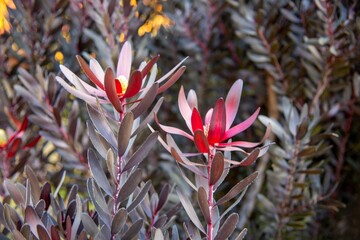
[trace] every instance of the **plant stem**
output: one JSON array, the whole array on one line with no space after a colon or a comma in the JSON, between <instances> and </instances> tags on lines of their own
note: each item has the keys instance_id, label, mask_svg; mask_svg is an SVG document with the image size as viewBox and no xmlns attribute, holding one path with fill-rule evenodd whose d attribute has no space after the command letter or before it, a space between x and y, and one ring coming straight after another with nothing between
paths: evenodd
<instances>
[{"instance_id":1,"label":"plant stem","mask_svg":"<svg viewBox=\"0 0 360 240\"><path fill-rule=\"evenodd\" d=\"M207 238L208 240L212 240L213 238L213 227L214 229L213 222L213 210L214 206L213 195L214 193L213 186L210 182L211 167L213 159L215 154L214 151L216 149L211 149L208 155L208 164L207 168L208 174L208 198L209 212L209 216L210 220L207 225Z\"/></svg>"}]
</instances>

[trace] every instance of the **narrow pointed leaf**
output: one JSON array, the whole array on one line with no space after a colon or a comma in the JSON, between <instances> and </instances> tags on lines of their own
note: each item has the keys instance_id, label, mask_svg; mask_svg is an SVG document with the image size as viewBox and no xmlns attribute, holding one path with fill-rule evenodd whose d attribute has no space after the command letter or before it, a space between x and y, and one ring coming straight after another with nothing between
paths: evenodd
<instances>
[{"instance_id":1,"label":"narrow pointed leaf","mask_svg":"<svg viewBox=\"0 0 360 240\"><path fill-rule=\"evenodd\" d=\"M82 69L85 73L86 75L92 82L103 90L104 90L104 86L103 85L100 81L92 71L89 66L81 56L77 55L76 57Z\"/></svg>"},{"instance_id":2,"label":"narrow pointed leaf","mask_svg":"<svg viewBox=\"0 0 360 240\"><path fill-rule=\"evenodd\" d=\"M133 72L129 80L128 85L126 91L124 95L124 98L130 98L137 94L140 90L142 85L142 77L143 79L141 72L137 70Z\"/></svg>"},{"instance_id":3,"label":"narrow pointed leaf","mask_svg":"<svg viewBox=\"0 0 360 240\"><path fill-rule=\"evenodd\" d=\"M138 194L135 198L127 208L127 210L129 213L134 209L143 201L151 186L151 180L147 181Z\"/></svg>"},{"instance_id":4,"label":"narrow pointed leaf","mask_svg":"<svg viewBox=\"0 0 360 240\"><path fill-rule=\"evenodd\" d=\"M255 172L250 175L236 184L232 189L221 198L217 201L216 205L221 205L227 202L236 196L241 192L248 186L257 178L258 174L258 172Z\"/></svg>"},{"instance_id":5,"label":"narrow pointed leaf","mask_svg":"<svg viewBox=\"0 0 360 240\"><path fill-rule=\"evenodd\" d=\"M237 213L232 213L225 221L220 228L217 234L214 239L215 240L219 240L228 239L235 229L239 219L239 217Z\"/></svg>"},{"instance_id":6,"label":"narrow pointed leaf","mask_svg":"<svg viewBox=\"0 0 360 240\"><path fill-rule=\"evenodd\" d=\"M210 179L209 184L211 185L215 185L216 183L220 178L221 177L224 170L224 157L221 152L217 152L214 157L211 166L210 175Z\"/></svg>"},{"instance_id":7,"label":"narrow pointed leaf","mask_svg":"<svg viewBox=\"0 0 360 240\"><path fill-rule=\"evenodd\" d=\"M166 184L162 189L159 195L159 201L157 205L156 211L159 212L165 204L166 203L169 196L170 190L171 190L169 184Z\"/></svg>"},{"instance_id":8,"label":"narrow pointed leaf","mask_svg":"<svg viewBox=\"0 0 360 240\"><path fill-rule=\"evenodd\" d=\"M144 77L149 73L153 66L157 61L159 59L160 55L156 55L158 56L153 57L145 66L141 71L141 75Z\"/></svg>"},{"instance_id":9,"label":"narrow pointed leaf","mask_svg":"<svg viewBox=\"0 0 360 240\"><path fill-rule=\"evenodd\" d=\"M208 140L210 144L213 144L221 142L221 140L225 132L226 122L226 116L224 100L221 97L216 103L216 104L213 111L210 123L208 135Z\"/></svg>"},{"instance_id":10,"label":"narrow pointed leaf","mask_svg":"<svg viewBox=\"0 0 360 240\"><path fill-rule=\"evenodd\" d=\"M247 230L245 227L237 236L235 239L236 240L243 240L246 234L247 234Z\"/></svg>"},{"instance_id":11,"label":"narrow pointed leaf","mask_svg":"<svg viewBox=\"0 0 360 240\"><path fill-rule=\"evenodd\" d=\"M178 186L176 189L176 191L177 193L180 201L182 204L186 212L190 219L193 223L201 232L206 233L204 228L201 223L194 209L190 200L182 191Z\"/></svg>"},{"instance_id":12,"label":"narrow pointed leaf","mask_svg":"<svg viewBox=\"0 0 360 240\"><path fill-rule=\"evenodd\" d=\"M112 196L113 192L113 191L107 178L104 171L101 166L99 160L96 156L93 150L89 149L88 152L88 159L91 172L93 177L98 185L110 196Z\"/></svg>"},{"instance_id":13,"label":"narrow pointed leaf","mask_svg":"<svg viewBox=\"0 0 360 240\"><path fill-rule=\"evenodd\" d=\"M157 94L157 91L159 86L156 82L155 84L151 86L147 93L145 95L143 99L133 108L130 110L132 111L134 115L134 119L136 119L138 117L149 108L155 99Z\"/></svg>"},{"instance_id":14,"label":"narrow pointed leaf","mask_svg":"<svg viewBox=\"0 0 360 240\"><path fill-rule=\"evenodd\" d=\"M209 144L207 139L203 131L199 130L196 130L194 133L194 142L199 152L204 153L209 153Z\"/></svg>"},{"instance_id":15,"label":"narrow pointed leaf","mask_svg":"<svg viewBox=\"0 0 360 240\"><path fill-rule=\"evenodd\" d=\"M174 74L175 75L172 75L170 79L159 88L157 93L159 94L165 91L170 87L181 77L184 72L186 68L187 67L183 66L179 68Z\"/></svg>"},{"instance_id":16,"label":"narrow pointed leaf","mask_svg":"<svg viewBox=\"0 0 360 240\"><path fill-rule=\"evenodd\" d=\"M148 154L149 152L153 147L157 141L158 136L159 136L158 132L154 132L150 134L150 135L144 142L130 158L122 170L124 172L141 163Z\"/></svg>"},{"instance_id":17,"label":"narrow pointed leaf","mask_svg":"<svg viewBox=\"0 0 360 240\"><path fill-rule=\"evenodd\" d=\"M202 212L203 215L206 222L209 223L211 222L209 206L207 198L207 194L205 189L203 187L199 187L198 192L197 190L198 203Z\"/></svg>"},{"instance_id":18,"label":"narrow pointed leaf","mask_svg":"<svg viewBox=\"0 0 360 240\"><path fill-rule=\"evenodd\" d=\"M111 68L107 68L105 74L104 85L105 83L105 91L108 98L111 103L118 112L122 112L123 110L121 102L120 102L118 94L116 90L115 78L113 70Z\"/></svg>"},{"instance_id":19,"label":"narrow pointed leaf","mask_svg":"<svg viewBox=\"0 0 360 240\"><path fill-rule=\"evenodd\" d=\"M118 156L121 157L123 156L126 150L127 149L131 134L132 126L134 121L134 117L132 113L133 112L128 112L123 119L120 125L118 133Z\"/></svg>"},{"instance_id":20,"label":"narrow pointed leaf","mask_svg":"<svg viewBox=\"0 0 360 240\"><path fill-rule=\"evenodd\" d=\"M51 239L46 229L40 225L37 225L37 230L39 237L39 239L44 240L51 240Z\"/></svg>"},{"instance_id":21,"label":"narrow pointed leaf","mask_svg":"<svg viewBox=\"0 0 360 240\"><path fill-rule=\"evenodd\" d=\"M248 166L254 163L259 156L260 152L260 149L258 148L254 150L250 153L250 155L248 156L243 160L239 163L239 166Z\"/></svg>"},{"instance_id":22,"label":"narrow pointed leaf","mask_svg":"<svg viewBox=\"0 0 360 240\"><path fill-rule=\"evenodd\" d=\"M99 231L96 224L94 222L92 218L86 213L82 213L82 223L85 229L90 236L96 236Z\"/></svg>"}]
</instances>

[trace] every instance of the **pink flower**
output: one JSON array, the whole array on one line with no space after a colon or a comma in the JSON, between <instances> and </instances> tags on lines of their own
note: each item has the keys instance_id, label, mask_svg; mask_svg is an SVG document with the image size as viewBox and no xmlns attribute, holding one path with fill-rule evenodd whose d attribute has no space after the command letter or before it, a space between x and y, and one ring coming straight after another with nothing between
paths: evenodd
<instances>
[{"instance_id":1,"label":"pink flower","mask_svg":"<svg viewBox=\"0 0 360 240\"><path fill-rule=\"evenodd\" d=\"M207 112L204 121L202 119L198 110L197 97L195 92L191 90L186 99L183 87L182 86L179 93L178 102L180 112L186 123L191 133L190 134L180 129L159 124L156 117L156 120L160 127L167 133L181 135L193 141L200 153L209 153L211 150L216 149L224 151L229 151L242 150L239 148L252 148L257 146L263 142L268 136L270 132L269 127L262 141L257 143L244 141L226 142L231 138L249 128L254 122L259 114L260 108L259 108L246 120L232 127L231 126L236 116L240 102L243 81L239 79L232 86L225 100L221 98L218 99L214 107Z\"/></svg>"},{"instance_id":2,"label":"pink flower","mask_svg":"<svg viewBox=\"0 0 360 240\"><path fill-rule=\"evenodd\" d=\"M155 84L159 84L167 80L162 86L157 86L157 94L164 91L177 81L184 71L185 67L180 67L185 60L182 61L170 71L161 78L155 81L156 73L156 63L159 57L159 54L153 58L139 70L136 70L131 73L132 56L132 49L129 42L125 42L120 52L115 74L111 68L107 68L105 72L95 59L90 59L89 66L79 55L77 58L82 69L95 86L95 88L82 80L66 67L61 64L60 68L62 72L71 85L63 79L57 76L57 80L68 92L77 97L92 105L96 105L97 100L101 103L111 103L118 112L123 112L123 108L126 104L141 101L141 96L144 96L149 89ZM138 96L130 102L126 100ZM145 85L145 80L148 75L148 79Z\"/></svg>"}]
</instances>

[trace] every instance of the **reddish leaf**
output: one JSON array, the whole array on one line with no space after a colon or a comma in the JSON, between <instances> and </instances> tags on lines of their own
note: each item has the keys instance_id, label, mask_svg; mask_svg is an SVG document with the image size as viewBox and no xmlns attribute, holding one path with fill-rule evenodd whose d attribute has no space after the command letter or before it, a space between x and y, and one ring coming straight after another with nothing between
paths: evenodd
<instances>
[{"instance_id":1,"label":"reddish leaf","mask_svg":"<svg viewBox=\"0 0 360 240\"><path fill-rule=\"evenodd\" d=\"M111 68L107 68L105 73L105 77L104 81L105 85L105 91L108 98L111 103L118 112L122 112L123 110L119 97L117 93L116 88L114 73Z\"/></svg>"},{"instance_id":2,"label":"reddish leaf","mask_svg":"<svg viewBox=\"0 0 360 240\"><path fill-rule=\"evenodd\" d=\"M211 185L215 185L222 175L224 168L224 157L221 152L217 152L214 157L212 161L210 173L210 179L209 184Z\"/></svg>"},{"instance_id":3,"label":"reddish leaf","mask_svg":"<svg viewBox=\"0 0 360 240\"><path fill-rule=\"evenodd\" d=\"M197 130L201 130L202 132L204 131L203 124L200 114L196 108L193 108L192 114L191 117L191 121L192 131L195 132Z\"/></svg>"},{"instance_id":4,"label":"reddish leaf","mask_svg":"<svg viewBox=\"0 0 360 240\"><path fill-rule=\"evenodd\" d=\"M219 240L228 239L235 229L239 219L239 217L237 213L232 213L225 221L220 228L215 237L214 240Z\"/></svg>"},{"instance_id":5,"label":"reddish leaf","mask_svg":"<svg viewBox=\"0 0 360 240\"><path fill-rule=\"evenodd\" d=\"M132 113L133 112L130 112L126 114L121 123L119 128L118 135L118 156L121 157L123 156L126 150L127 149L131 134L132 127L133 125L134 117Z\"/></svg>"},{"instance_id":6,"label":"reddish leaf","mask_svg":"<svg viewBox=\"0 0 360 240\"><path fill-rule=\"evenodd\" d=\"M259 155L260 151L260 149L258 148L256 149L250 153L250 155L248 156L243 160L239 163L239 166L248 166L255 162Z\"/></svg>"},{"instance_id":7,"label":"reddish leaf","mask_svg":"<svg viewBox=\"0 0 360 240\"><path fill-rule=\"evenodd\" d=\"M203 187L199 187L198 192L198 196L197 194L198 200L198 202L201 210L206 222L209 223L211 222L209 206L207 198L207 194L205 189Z\"/></svg>"},{"instance_id":8,"label":"reddish leaf","mask_svg":"<svg viewBox=\"0 0 360 240\"><path fill-rule=\"evenodd\" d=\"M16 154L19 149L20 145L21 145L22 141L20 138L16 138L11 144L8 150L7 158L12 158Z\"/></svg>"},{"instance_id":9,"label":"reddish leaf","mask_svg":"<svg viewBox=\"0 0 360 240\"><path fill-rule=\"evenodd\" d=\"M160 55L156 55L158 56L153 57L146 65L141 71L141 75L144 77L147 75L153 66L157 61L159 59Z\"/></svg>"},{"instance_id":10,"label":"reddish leaf","mask_svg":"<svg viewBox=\"0 0 360 240\"><path fill-rule=\"evenodd\" d=\"M205 135L203 131L199 130L196 130L194 134L194 142L199 152L204 153L208 153L209 151L209 144Z\"/></svg>"},{"instance_id":11,"label":"reddish leaf","mask_svg":"<svg viewBox=\"0 0 360 240\"><path fill-rule=\"evenodd\" d=\"M92 82L103 90L104 90L104 86L103 85L100 81L92 71L89 66L81 56L77 55L77 59L82 69L85 73L86 75Z\"/></svg>"},{"instance_id":12,"label":"reddish leaf","mask_svg":"<svg viewBox=\"0 0 360 240\"><path fill-rule=\"evenodd\" d=\"M138 117L145 111L149 108L155 99L157 94L157 89L158 91L159 84L155 83L156 84L153 84L145 95L143 99L135 106L130 110L132 111L134 115L134 119L136 119Z\"/></svg>"},{"instance_id":13,"label":"reddish leaf","mask_svg":"<svg viewBox=\"0 0 360 240\"><path fill-rule=\"evenodd\" d=\"M126 91L124 95L124 98L128 98L132 97L137 94L140 90L142 85L142 76L141 72L137 70L133 72L129 80L128 85Z\"/></svg>"},{"instance_id":14,"label":"reddish leaf","mask_svg":"<svg viewBox=\"0 0 360 240\"><path fill-rule=\"evenodd\" d=\"M32 140L24 146L22 147L25 148L31 148L35 146L39 141L41 138L41 136L37 136L36 138Z\"/></svg>"},{"instance_id":15,"label":"reddish leaf","mask_svg":"<svg viewBox=\"0 0 360 240\"><path fill-rule=\"evenodd\" d=\"M214 108L210 123L208 135L208 139L209 143L213 145L217 143L221 142L222 136L224 135L226 124L226 117L225 106L223 98L219 98Z\"/></svg>"},{"instance_id":16,"label":"reddish leaf","mask_svg":"<svg viewBox=\"0 0 360 240\"><path fill-rule=\"evenodd\" d=\"M174 74L175 75L172 75L170 79L159 88L158 93L159 94L165 91L170 87L181 77L184 72L186 68L187 67L183 66L177 70Z\"/></svg>"}]
</instances>

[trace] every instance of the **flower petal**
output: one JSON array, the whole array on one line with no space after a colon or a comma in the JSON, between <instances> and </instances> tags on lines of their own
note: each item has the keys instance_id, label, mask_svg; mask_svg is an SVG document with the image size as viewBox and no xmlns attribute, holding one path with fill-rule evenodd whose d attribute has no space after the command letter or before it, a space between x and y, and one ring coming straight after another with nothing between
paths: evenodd
<instances>
[{"instance_id":1,"label":"flower petal","mask_svg":"<svg viewBox=\"0 0 360 240\"><path fill-rule=\"evenodd\" d=\"M142 85L142 73L138 70L137 70L133 72L129 80L128 85L128 86L124 95L124 98L130 98L137 94L140 90Z\"/></svg>"},{"instance_id":2,"label":"flower petal","mask_svg":"<svg viewBox=\"0 0 360 240\"><path fill-rule=\"evenodd\" d=\"M117 67L117 71L116 72L117 76L121 76L121 75L126 77L126 79L129 79L130 75L132 60L132 49L130 43L127 41L126 41L123 46L121 50L119 55Z\"/></svg>"},{"instance_id":3,"label":"flower petal","mask_svg":"<svg viewBox=\"0 0 360 240\"><path fill-rule=\"evenodd\" d=\"M90 80L96 85L103 90L104 90L104 86L103 85L97 77L92 71L88 65L85 61L81 56L77 55L77 59L82 69Z\"/></svg>"},{"instance_id":4,"label":"flower petal","mask_svg":"<svg viewBox=\"0 0 360 240\"><path fill-rule=\"evenodd\" d=\"M216 143L220 143L223 136L225 132L226 121L226 117L225 106L223 98L219 98L214 108L210 123L208 135L208 139L209 143L213 145Z\"/></svg>"},{"instance_id":5,"label":"flower petal","mask_svg":"<svg viewBox=\"0 0 360 240\"><path fill-rule=\"evenodd\" d=\"M249 118L237 125L226 131L224 135L223 134L221 142L222 141L224 141L234 136L250 127L254 122L259 114L260 108L258 108Z\"/></svg>"},{"instance_id":6,"label":"flower petal","mask_svg":"<svg viewBox=\"0 0 360 240\"><path fill-rule=\"evenodd\" d=\"M240 79L234 83L230 89L225 101L226 115L226 130L228 130L232 124L236 116L239 107L242 89L243 85L243 81Z\"/></svg>"},{"instance_id":7,"label":"flower petal","mask_svg":"<svg viewBox=\"0 0 360 240\"><path fill-rule=\"evenodd\" d=\"M205 119L205 125L209 125L212 117L213 112L213 108L211 108L211 110L210 108L206 114Z\"/></svg>"},{"instance_id":8,"label":"flower petal","mask_svg":"<svg viewBox=\"0 0 360 240\"><path fill-rule=\"evenodd\" d=\"M96 59L91 58L90 61L89 66L90 64L90 68L92 71L103 85L104 83L104 78L105 74L101 66Z\"/></svg>"},{"instance_id":9,"label":"flower petal","mask_svg":"<svg viewBox=\"0 0 360 240\"><path fill-rule=\"evenodd\" d=\"M192 111L186 99L183 86L181 86L179 93L178 99L178 103L180 112L186 123L190 131L192 131L191 123L191 119Z\"/></svg>"},{"instance_id":10,"label":"flower petal","mask_svg":"<svg viewBox=\"0 0 360 240\"><path fill-rule=\"evenodd\" d=\"M180 129L173 127L160 124L158 120L157 115L154 116L156 122L160 127L162 129L166 132L172 134L180 135L185 137L191 140L193 140L193 137L189 134Z\"/></svg>"},{"instance_id":11,"label":"flower petal","mask_svg":"<svg viewBox=\"0 0 360 240\"><path fill-rule=\"evenodd\" d=\"M266 138L267 140L271 132L271 125L269 124L268 123L266 131L261 141L257 142L256 142L238 141L226 143L219 143L218 146L221 147L233 146L247 148L252 148L256 147L264 142L265 142Z\"/></svg>"},{"instance_id":12,"label":"flower petal","mask_svg":"<svg viewBox=\"0 0 360 240\"><path fill-rule=\"evenodd\" d=\"M196 133L194 132L197 130L201 130L202 132L204 131L203 124L201 117L197 109L195 108L194 107L192 112L191 119L192 132Z\"/></svg>"},{"instance_id":13,"label":"flower petal","mask_svg":"<svg viewBox=\"0 0 360 240\"><path fill-rule=\"evenodd\" d=\"M198 102L196 92L192 89L191 89L188 94L187 99L188 102L191 109L194 108L198 108Z\"/></svg>"},{"instance_id":14,"label":"flower petal","mask_svg":"<svg viewBox=\"0 0 360 240\"><path fill-rule=\"evenodd\" d=\"M104 81L106 94L109 100L114 107L118 112L123 112L122 104L121 103L117 94L115 82L115 78L113 70L111 68L107 68L105 72L105 76Z\"/></svg>"},{"instance_id":15,"label":"flower petal","mask_svg":"<svg viewBox=\"0 0 360 240\"><path fill-rule=\"evenodd\" d=\"M196 130L194 133L194 141L195 145L199 152L204 153L209 153L209 144L205 135L203 131L199 130Z\"/></svg>"}]
</instances>

